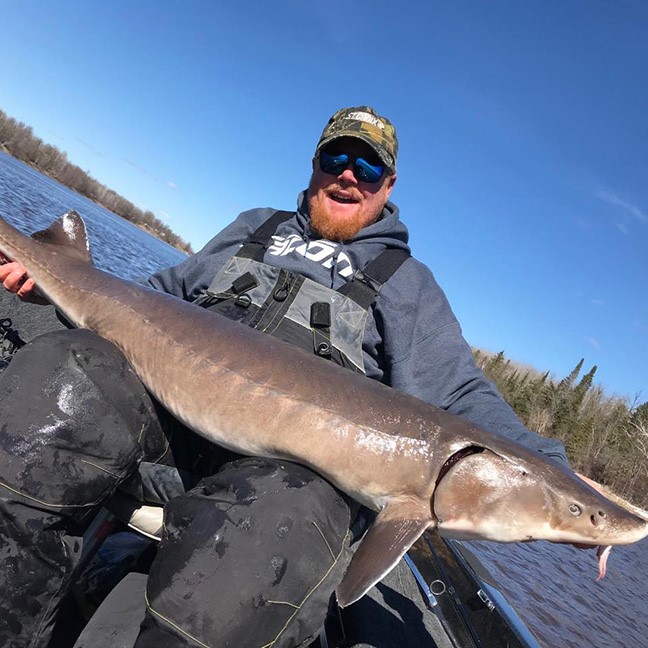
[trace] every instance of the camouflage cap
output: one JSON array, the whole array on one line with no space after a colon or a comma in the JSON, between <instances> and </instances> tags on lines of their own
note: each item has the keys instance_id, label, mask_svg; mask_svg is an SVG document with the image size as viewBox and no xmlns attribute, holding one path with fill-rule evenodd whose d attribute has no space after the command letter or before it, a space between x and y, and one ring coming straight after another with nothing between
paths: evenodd
<instances>
[{"instance_id":1,"label":"camouflage cap","mask_svg":"<svg viewBox=\"0 0 648 648\"><path fill-rule=\"evenodd\" d=\"M395 171L398 148L398 142L394 126L388 119L377 114L373 108L365 106L340 109L330 118L322 133L316 149L316 155L321 148L333 140L342 137L353 137L361 139L373 148L387 168L391 171Z\"/></svg>"}]
</instances>

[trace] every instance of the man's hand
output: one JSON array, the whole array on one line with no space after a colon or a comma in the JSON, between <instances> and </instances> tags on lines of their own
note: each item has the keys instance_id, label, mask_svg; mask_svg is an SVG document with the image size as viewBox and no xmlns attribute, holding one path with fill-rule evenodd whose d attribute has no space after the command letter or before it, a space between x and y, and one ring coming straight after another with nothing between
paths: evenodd
<instances>
[{"instance_id":1,"label":"man's hand","mask_svg":"<svg viewBox=\"0 0 648 648\"><path fill-rule=\"evenodd\" d=\"M605 494L602 485L597 482L575 471L575 473L578 477L600 493L605 496Z\"/></svg>"},{"instance_id":2,"label":"man's hand","mask_svg":"<svg viewBox=\"0 0 648 648\"><path fill-rule=\"evenodd\" d=\"M27 277L27 269L21 264L13 261L1 260L0 271L0 281L7 290L15 294L22 300L26 302L45 305L50 303L38 293L34 280Z\"/></svg>"}]
</instances>

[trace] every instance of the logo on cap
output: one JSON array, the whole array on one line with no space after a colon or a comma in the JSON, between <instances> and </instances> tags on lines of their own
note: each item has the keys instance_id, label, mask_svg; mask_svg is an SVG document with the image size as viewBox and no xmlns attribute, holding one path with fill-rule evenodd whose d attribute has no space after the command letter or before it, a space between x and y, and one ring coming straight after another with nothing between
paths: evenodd
<instances>
[{"instance_id":1,"label":"logo on cap","mask_svg":"<svg viewBox=\"0 0 648 648\"><path fill-rule=\"evenodd\" d=\"M385 126L381 120L374 116L368 113L364 112L351 112L344 118L347 119L356 120L365 122L376 126L384 130Z\"/></svg>"}]
</instances>

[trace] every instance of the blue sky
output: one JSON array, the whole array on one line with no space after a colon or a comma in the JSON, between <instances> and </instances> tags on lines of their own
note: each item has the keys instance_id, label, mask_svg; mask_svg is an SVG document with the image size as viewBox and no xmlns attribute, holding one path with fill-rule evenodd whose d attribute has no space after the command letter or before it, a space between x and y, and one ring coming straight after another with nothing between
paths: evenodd
<instances>
[{"instance_id":1,"label":"blue sky","mask_svg":"<svg viewBox=\"0 0 648 648\"><path fill-rule=\"evenodd\" d=\"M0 109L33 127L37 135L68 152L69 159L143 208L150 209L198 249L242 210L259 206L293 209L297 193L307 185L313 148L329 115L342 106L370 104L396 124L400 141L399 176L393 197L410 229L414 253L432 268L455 310L469 342L563 377L584 356L586 370L596 363L598 381L611 393L648 401L648 4L642 1L448 2L360 3L295 0L233 2L88 0L48 2L0 0L3 34L0 44Z\"/></svg>"}]
</instances>

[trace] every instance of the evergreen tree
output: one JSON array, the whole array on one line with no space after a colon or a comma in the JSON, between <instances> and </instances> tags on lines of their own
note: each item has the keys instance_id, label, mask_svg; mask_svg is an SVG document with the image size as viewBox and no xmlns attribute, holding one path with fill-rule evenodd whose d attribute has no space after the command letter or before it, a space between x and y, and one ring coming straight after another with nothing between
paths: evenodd
<instances>
[{"instance_id":1,"label":"evergreen tree","mask_svg":"<svg viewBox=\"0 0 648 648\"><path fill-rule=\"evenodd\" d=\"M584 376L574 390L574 405L579 409L583 401L585 395L592 385L594 376L597 370L597 366L595 364L590 371Z\"/></svg>"},{"instance_id":2,"label":"evergreen tree","mask_svg":"<svg viewBox=\"0 0 648 648\"><path fill-rule=\"evenodd\" d=\"M631 419L634 424L642 427L648 430L648 402L644 402L644 403L634 408L631 415Z\"/></svg>"},{"instance_id":3,"label":"evergreen tree","mask_svg":"<svg viewBox=\"0 0 648 648\"><path fill-rule=\"evenodd\" d=\"M582 358L577 364L571 372L561 381L558 386L559 390L567 390L572 388L581 370L584 363L584 358Z\"/></svg>"},{"instance_id":4,"label":"evergreen tree","mask_svg":"<svg viewBox=\"0 0 648 648\"><path fill-rule=\"evenodd\" d=\"M574 368L564 379L560 381L554 394L553 429L554 435L561 439L565 440L572 432L575 425L579 403L576 402L576 398L574 384L583 366L584 359L581 359Z\"/></svg>"},{"instance_id":5,"label":"evergreen tree","mask_svg":"<svg viewBox=\"0 0 648 648\"><path fill-rule=\"evenodd\" d=\"M505 358L504 351L500 351L494 356L491 359L487 364L485 368L493 378L498 375L499 375L499 371L506 361Z\"/></svg>"}]
</instances>

